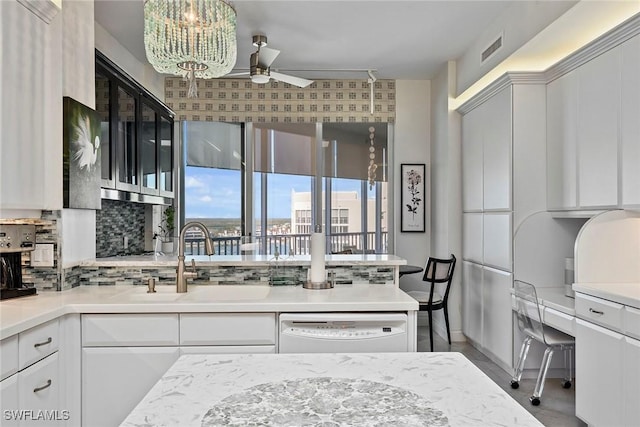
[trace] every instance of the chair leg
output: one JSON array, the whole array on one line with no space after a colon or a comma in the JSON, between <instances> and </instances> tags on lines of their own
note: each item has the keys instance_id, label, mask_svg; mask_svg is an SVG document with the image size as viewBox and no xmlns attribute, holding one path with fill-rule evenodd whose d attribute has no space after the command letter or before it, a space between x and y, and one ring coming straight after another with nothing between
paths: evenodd
<instances>
[{"instance_id":1,"label":"chair leg","mask_svg":"<svg viewBox=\"0 0 640 427\"><path fill-rule=\"evenodd\" d=\"M542 363L541 365L533 395L531 398L531 402L535 405L539 404L540 397L543 391L545 381L548 369L550 365L553 354L554 351L552 347L547 347L544 354ZM537 403L535 402L537 399Z\"/></svg>"},{"instance_id":2,"label":"chair leg","mask_svg":"<svg viewBox=\"0 0 640 427\"><path fill-rule=\"evenodd\" d=\"M431 352L433 352L434 351L433 334L432 313L432 310L428 310L429 329L430 333L430 344Z\"/></svg>"},{"instance_id":3,"label":"chair leg","mask_svg":"<svg viewBox=\"0 0 640 427\"><path fill-rule=\"evenodd\" d=\"M511 382L513 388L517 388L523 372L525 362L530 346L532 339L529 335L524 340L522 344L518 361L514 375Z\"/></svg>"},{"instance_id":4,"label":"chair leg","mask_svg":"<svg viewBox=\"0 0 640 427\"><path fill-rule=\"evenodd\" d=\"M444 310L444 314L447 332L448 342L450 346L451 344L450 329L449 325L448 312L446 304L443 308Z\"/></svg>"},{"instance_id":5,"label":"chair leg","mask_svg":"<svg viewBox=\"0 0 640 427\"><path fill-rule=\"evenodd\" d=\"M572 369L572 353L573 347L569 346L569 347L564 348L564 354L565 372L565 376L562 384L563 388L570 388L573 374Z\"/></svg>"}]
</instances>

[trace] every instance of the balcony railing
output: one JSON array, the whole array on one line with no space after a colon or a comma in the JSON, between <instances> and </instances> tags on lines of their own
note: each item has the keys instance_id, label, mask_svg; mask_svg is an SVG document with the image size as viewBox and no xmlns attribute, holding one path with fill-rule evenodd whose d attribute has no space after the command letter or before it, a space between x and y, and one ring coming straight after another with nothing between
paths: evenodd
<instances>
[{"instance_id":1,"label":"balcony railing","mask_svg":"<svg viewBox=\"0 0 640 427\"><path fill-rule=\"evenodd\" d=\"M211 237L216 255L231 255L250 254L273 255L277 253L281 255L308 255L311 246L309 234L285 234L281 235ZM335 253L350 250L354 253L387 253L387 232L381 232L381 247L376 249L376 232L367 232L365 233L335 233L328 236L327 253ZM191 237L187 236L185 240L185 254L198 255L204 254L204 237Z\"/></svg>"}]
</instances>

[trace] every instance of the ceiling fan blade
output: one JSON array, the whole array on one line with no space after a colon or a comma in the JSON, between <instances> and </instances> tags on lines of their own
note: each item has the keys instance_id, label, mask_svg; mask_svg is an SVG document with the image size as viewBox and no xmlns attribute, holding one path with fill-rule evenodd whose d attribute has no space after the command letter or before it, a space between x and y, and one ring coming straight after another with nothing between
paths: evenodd
<instances>
[{"instance_id":1,"label":"ceiling fan blade","mask_svg":"<svg viewBox=\"0 0 640 427\"><path fill-rule=\"evenodd\" d=\"M247 76L251 73L248 71L244 72L234 73L224 75L224 77L228 77L243 76Z\"/></svg>"},{"instance_id":2,"label":"ceiling fan blade","mask_svg":"<svg viewBox=\"0 0 640 427\"><path fill-rule=\"evenodd\" d=\"M260 47L259 53L258 66L265 69L270 67L273 62L277 57L280 53L280 51L275 49L271 49L266 47Z\"/></svg>"},{"instance_id":3,"label":"ceiling fan blade","mask_svg":"<svg viewBox=\"0 0 640 427\"><path fill-rule=\"evenodd\" d=\"M308 86L313 83L313 81L298 77L280 73L271 71L270 74L271 78L303 88Z\"/></svg>"}]
</instances>

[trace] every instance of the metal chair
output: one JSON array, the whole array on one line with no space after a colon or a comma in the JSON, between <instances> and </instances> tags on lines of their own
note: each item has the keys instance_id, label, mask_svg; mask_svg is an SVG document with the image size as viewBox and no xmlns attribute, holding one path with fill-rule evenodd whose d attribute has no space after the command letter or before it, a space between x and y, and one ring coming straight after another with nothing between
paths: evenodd
<instances>
[{"instance_id":1,"label":"metal chair","mask_svg":"<svg viewBox=\"0 0 640 427\"><path fill-rule=\"evenodd\" d=\"M431 351L434 350L433 338L432 315L432 311L443 309L444 311L448 342L451 344L450 331L448 315L448 297L456 262L456 257L452 254L450 259L441 259L429 257L424 270L423 281L428 282L430 287L429 291L408 291L407 293L419 302L419 311L428 311ZM447 283L443 297L435 288L437 283Z\"/></svg>"},{"instance_id":2,"label":"metal chair","mask_svg":"<svg viewBox=\"0 0 640 427\"><path fill-rule=\"evenodd\" d=\"M522 345L517 366L511 382L511 388L518 389L525 362L532 340L536 340L546 346L533 395L529 399L534 406L539 406L548 369L555 350L562 350L564 354L566 372L562 384L563 388L571 388L572 371L571 354L575 346L575 338L569 335L543 324L535 286L526 282L514 280L514 292L516 304L518 325L519 329L526 335Z\"/></svg>"}]
</instances>

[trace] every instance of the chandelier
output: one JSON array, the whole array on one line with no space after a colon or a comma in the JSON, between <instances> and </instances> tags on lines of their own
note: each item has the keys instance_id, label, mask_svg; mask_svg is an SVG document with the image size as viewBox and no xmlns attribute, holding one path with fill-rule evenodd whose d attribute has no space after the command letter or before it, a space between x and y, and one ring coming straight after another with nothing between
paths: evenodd
<instances>
[{"instance_id":1,"label":"chandelier","mask_svg":"<svg viewBox=\"0 0 640 427\"><path fill-rule=\"evenodd\" d=\"M144 39L147 58L157 72L182 76L190 80L188 97L197 97L197 87L196 78L215 78L228 74L235 65L237 52L236 31L236 13L231 4L224 0L145 0L144 7L145 24L144 31Z\"/></svg>"}]
</instances>

